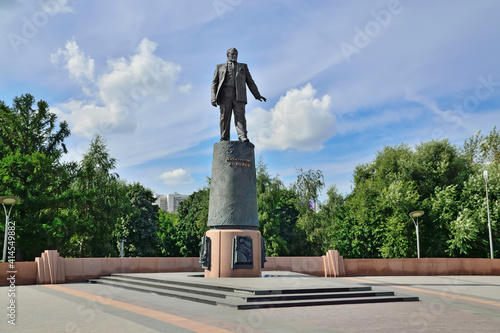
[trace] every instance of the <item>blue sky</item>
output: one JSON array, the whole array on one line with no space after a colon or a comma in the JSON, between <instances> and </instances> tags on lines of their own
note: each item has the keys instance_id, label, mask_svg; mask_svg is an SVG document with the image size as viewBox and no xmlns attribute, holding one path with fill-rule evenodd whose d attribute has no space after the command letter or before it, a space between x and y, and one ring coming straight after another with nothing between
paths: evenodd
<instances>
[{"instance_id":1,"label":"blue sky","mask_svg":"<svg viewBox=\"0 0 500 333\"><path fill-rule=\"evenodd\" d=\"M351 191L353 170L358 164L370 162L384 146L406 143L412 146L429 140L446 138L458 145L477 132L489 133L500 121L500 19L500 1L414 1L206 0L99 1L95 0L1 0L0 5L0 99L10 105L14 97L26 93L47 101L59 118L71 124L72 136L66 141L70 151L65 160L79 160L93 137L99 133L106 139L111 155L118 159L118 175L130 182L138 181L159 194L174 193L189 194L203 187L211 172L212 146L219 141L218 110L210 105L210 86L216 64L226 62L226 49L236 47L239 51L239 61L247 64L266 104L250 98L246 108L249 138L256 146L257 157L262 155L272 175L278 175L288 184L296 180L296 168L323 170L327 187L335 184L343 195Z\"/></svg>"}]
</instances>

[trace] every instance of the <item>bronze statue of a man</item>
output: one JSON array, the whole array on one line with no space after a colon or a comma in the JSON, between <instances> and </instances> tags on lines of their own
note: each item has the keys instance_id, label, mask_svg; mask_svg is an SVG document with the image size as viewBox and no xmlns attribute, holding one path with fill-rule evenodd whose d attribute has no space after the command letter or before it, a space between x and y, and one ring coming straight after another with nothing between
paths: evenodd
<instances>
[{"instance_id":1,"label":"bronze statue of a man","mask_svg":"<svg viewBox=\"0 0 500 333\"><path fill-rule=\"evenodd\" d=\"M235 125L239 141L248 142L246 126L245 111L245 104L247 103L246 90L246 84L255 98L260 101L266 101L265 97L261 96L256 85L251 76L246 64L237 62L238 52L235 48L230 48L227 52L227 62L216 65L214 76L211 87L211 102L214 107L220 105L220 123L221 141L229 141L230 137L230 126L231 116L234 110Z\"/></svg>"}]
</instances>

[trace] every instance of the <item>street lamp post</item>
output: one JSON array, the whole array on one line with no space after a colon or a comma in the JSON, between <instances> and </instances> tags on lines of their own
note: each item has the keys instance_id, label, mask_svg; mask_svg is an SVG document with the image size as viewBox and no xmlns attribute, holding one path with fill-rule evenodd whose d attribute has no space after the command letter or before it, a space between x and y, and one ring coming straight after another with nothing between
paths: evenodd
<instances>
[{"instance_id":1,"label":"street lamp post","mask_svg":"<svg viewBox=\"0 0 500 333\"><path fill-rule=\"evenodd\" d=\"M1 202L5 212L6 218L5 230L4 235L3 253L2 262L5 263L6 261L7 248L8 232L9 220L13 205L18 203L21 200L17 197L13 196L0 196L0 202ZM10 208L8 212L7 211L6 205L10 206Z\"/></svg>"},{"instance_id":2,"label":"street lamp post","mask_svg":"<svg viewBox=\"0 0 500 333\"><path fill-rule=\"evenodd\" d=\"M120 243L120 257L123 258L124 254L124 242L127 240L123 239L119 239Z\"/></svg>"},{"instance_id":3,"label":"street lamp post","mask_svg":"<svg viewBox=\"0 0 500 333\"><path fill-rule=\"evenodd\" d=\"M488 171L486 170L484 170L483 174L485 181L486 192L487 212L488 224L489 234L490 254L491 259L493 259L494 258L493 249L492 232L491 227L490 213L489 208L488 187Z\"/></svg>"},{"instance_id":4,"label":"street lamp post","mask_svg":"<svg viewBox=\"0 0 500 333\"><path fill-rule=\"evenodd\" d=\"M416 228L417 246L417 252L418 258L420 258L420 254L419 237L418 216L419 217L423 215L424 215L424 211L418 210L417 211L413 211L408 215L411 217ZM416 220L416 222L414 218L418 219Z\"/></svg>"}]
</instances>

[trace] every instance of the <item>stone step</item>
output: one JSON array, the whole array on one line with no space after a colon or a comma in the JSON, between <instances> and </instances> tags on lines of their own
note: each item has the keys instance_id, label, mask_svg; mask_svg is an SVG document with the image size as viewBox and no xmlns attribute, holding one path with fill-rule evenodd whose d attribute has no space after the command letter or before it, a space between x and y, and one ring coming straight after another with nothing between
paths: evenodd
<instances>
[{"instance_id":1,"label":"stone step","mask_svg":"<svg viewBox=\"0 0 500 333\"><path fill-rule=\"evenodd\" d=\"M150 279L130 279L125 277L112 275L108 277L102 277L97 280L91 280L91 282L113 282L125 284L129 284L133 286L147 288L155 288L173 291L176 292L183 292L196 294L208 296L212 297L223 298L227 295L231 295L234 294L230 291L226 291L204 288L199 288L195 285L177 284L172 284L165 281Z\"/></svg>"},{"instance_id":2,"label":"stone step","mask_svg":"<svg viewBox=\"0 0 500 333\"><path fill-rule=\"evenodd\" d=\"M135 285L130 283L114 281L112 280L95 279L93 280L89 280L90 283L97 283L115 287L119 287L131 290L150 293L176 298L208 304L213 305L218 305L217 300L223 300L223 299L215 297L192 293L189 293L158 288ZM234 302L229 302L228 306L230 306Z\"/></svg>"},{"instance_id":3,"label":"stone step","mask_svg":"<svg viewBox=\"0 0 500 333\"><path fill-rule=\"evenodd\" d=\"M263 289L259 289L236 287L238 288L209 284L192 282L173 280L168 280L151 277L136 276L128 274L113 274L109 277L101 277L101 279L110 278L118 278L136 281L145 281L159 283L167 285L175 285L188 287L221 291L233 293L252 294L257 295L280 294L286 294L291 293L295 294L304 293L316 293L339 292L370 291L373 289L367 286L359 287L326 287L304 288L298 288Z\"/></svg>"},{"instance_id":4,"label":"stone step","mask_svg":"<svg viewBox=\"0 0 500 333\"><path fill-rule=\"evenodd\" d=\"M366 297L344 298L322 299L305 300L287 301L245 303L236 305L236 308L240 310L263 308L294 307L305 306L337 305L356 304L377 303L394 302L398 302L419 301L418 297L390 296L386 296L384 297Z\"/></svg>"},{"instance_id":5,"label":"stone step","mask_svg":"<svg viewBox=\"0 0 500 333\"><path fill-rule=\"evenodd\" d=\"M311 293L289 294L260 295L254 296L232 295L226 296L226 299L239 299L243 300L247 302L265 302L288 301L298 300L327 299L342 298L371 297L390 296L394 296L394 292L390 291L362 291L360 292L338 292L330 293L332 292L322 293Z\"/></svg>"}]
</instances>

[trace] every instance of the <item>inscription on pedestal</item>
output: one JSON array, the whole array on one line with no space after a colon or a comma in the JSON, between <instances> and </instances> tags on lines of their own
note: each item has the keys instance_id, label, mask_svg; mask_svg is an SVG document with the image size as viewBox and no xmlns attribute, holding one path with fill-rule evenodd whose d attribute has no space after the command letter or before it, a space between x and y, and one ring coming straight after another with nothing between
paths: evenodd
<instances>
[{"instance_id":1,"label":"inscription on pedestal","mask_svg":"<svg viewBox=\"0 0 500 333\"><path fill-rule=\"evenodd\" d=\"M228 158L227 157L226 162L228 162L228 166L235 166L246 167L250 168L251 167L251 163L252 161L248 159L232 158Z\"/></svg>"},{"instance_id":2,"label":"inscription on pedestal","mask_svg":"<svg viewBox=\"0 0 500 333\"><path fill-rule=\"evenodd\" d=\"M249 236L236 236L233 240L232 249L233 253L232 254L232 259L233 257L231 268L234 269L242 269L244 268L249 269L253 269L253 257L252 238Z\"/></svg>"}]
</instances>

